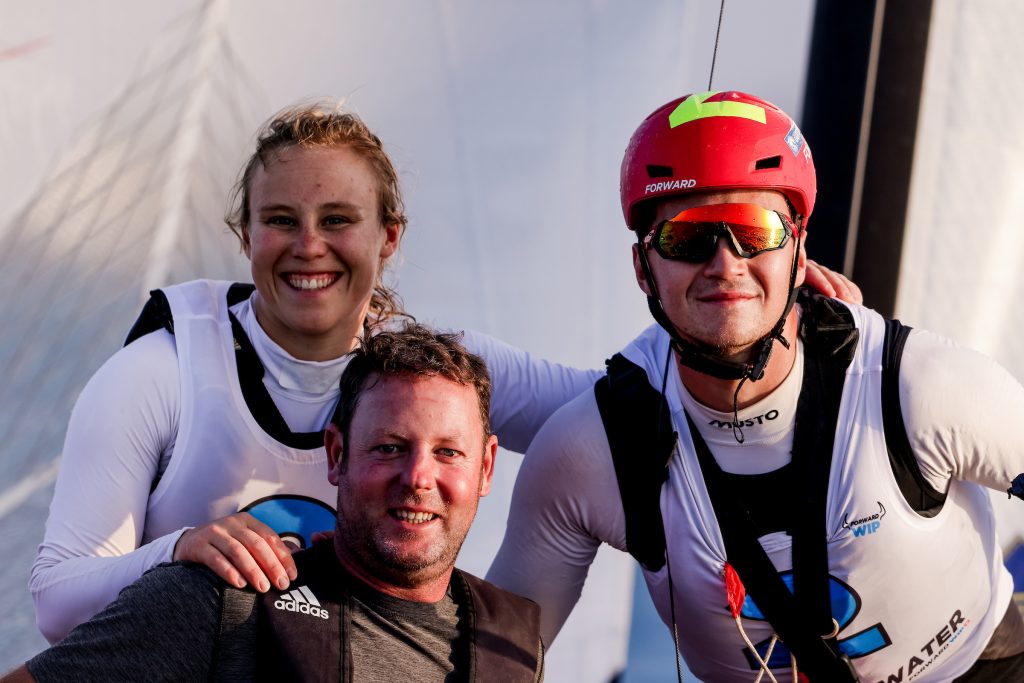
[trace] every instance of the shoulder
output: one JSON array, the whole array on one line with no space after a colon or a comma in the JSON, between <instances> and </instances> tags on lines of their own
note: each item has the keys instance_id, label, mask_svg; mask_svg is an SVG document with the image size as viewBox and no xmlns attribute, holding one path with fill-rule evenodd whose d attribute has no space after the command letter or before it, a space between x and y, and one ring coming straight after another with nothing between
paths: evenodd
<instances>
[{"instance_id":1,"label":"shoulder","mask_svg":"<svg viewBox=\"0 0 1024 683\"><path fill-rule=\"evenodd\" d=\"M471 602L470 610L473 627L472 641L475 645L476 658L475 667L478 672L485 672L487 677L499 680L537 680L543 677L544 648L540 628L540 607L533 601L500 588L487 581L457 569L452 576L453 583L460 585Z\"/></svg>"},{"instance_id":2,"label":"shoulder","mask_svg":"<svg viewBox=\"0 0 1024 683\"><path fill-rule=\"evenodd\" d=\"M963 347L940 335L924 330L914 329L907 340L899 375L900 406L909 441L924 474L937 490L943 490L950 477L976 482L1002 491L1020 470L1019 437L1006 426L1016 424L1024 412L1024 386L995 360L977 351Z\"/></svg>"},{"instance_id":3,"label":"shoulder","mask_svg":"<svg viewBox=\"0 0 1024 683\"><path fill-rule=\"evenodd\" d=\"M187 562L175 562L158 565L144 573L137 581L122 590L115 603L124 601L150 613L160 615L170 629L210 631L219 623L220 610L226 583L203 565Z\"/></svg>"},{"instance_id":4,"label":"shoulder","mask_svg":"<svg viewBox=\"0 0 1024 683\"><path fill-rule=\"evenodd\" d=\"M123 596L127 594L134 598L157 595L163 600L172 599L187 595L207 606L219 605L226 583L204 565L188 562L172 562L160 564L144 572L141 578L121 591Z\"/></svg>"},{"instance_id":5,"label":"shoulder","mask_svg":"<svg viewBox=\"0 0 1024 683\"><path fill-rule=\"evenodd\" d=\"M589 477L593 474L588 470L606 461L611 468L610 449L593 389L583 392L558 409L542 427L527 452L526 462L541 461L567 474L574 473Z\"/></svg>"},{"instance_id":6,"label":"shoulder","mask_svg":"<svg viewBox=\"0 0 1024 683\"><path fill-rule=\"evenodd\" d=\"M584 392L557 411L546 423L531 444L523 460L513 493L512 506L507 528L525 533L530 543L553 540L544 536L554 529L559 529L575 537L579 535L611 542L620 537L622 512L618 482L609 444L593 390Z\"/></svg>"},{"instance_id":7,"label":"shoulder","mask_svg":"<svg viewBox=\"0 0 1024 683\"><path fill-rule=\"evenodd\" d=\"M903 366L909 373L924 375L946 372L958 372L963 368L974 370L980 369L989 372L1003 369L994 359L976 350L961 345L951 339L931 331L913 327L908 337L903 356Z\"/></svg>"},{"instance_id":8,"label":"shoulder","mask_svg":"<svg viewBox=\"0 0 1024 683\"><path fill-rule=\"evenodd\" d=\"M534 601L506 590L488 581L463 570L456 569L453 575L453 580L462 581L474 600L474 608L478 618L496 622L514 619L535 625L539 635L539 623L540 607Z\"/></svg>"},{"instance_id":9,"label":"shoulder","mask_svg":"<svg viewBox=\"0 0 1024 683\"><path fill-rule=\"evenodd\" d=\"M160 328L141 336L131 343L115 352L101 367L101 371L118 373L127 371L136 372L150 364L155 363L177 365L177 353L174 336L168 330Z\"/></svg>"},{"instance_id":10,"label":"shoulder","mask_svg":"<svg viewBox=\"0 0 1024 683\"><path fill-rule=\"evenodd\" d=\"M308 547L293 553L292 558L295 563L298 577L292 583L302 580L308 580L322 574L329 574L331 581L348 581L348 572L338 572L338 562L332 539L325 539L317 542Z\"/></svg>"},{"instance_id":11,"label":"shoulder","mask_svg":"<svg viewBox=\"0 0 1024 683\"><path fill-rule=\"evenodd\" d=\"M899 377L901 406L908 429L935 426L945 429L956 429L957 425L988 424L995 418L997 423L1009 424L1018 419L1022 400L1021 384L993 358L932 332L915 328L910 333L904 350Z\"/></svg>"},{"instance_id":12,"label":"shoulder","mask_svg":"<svg viewBox=\"0 0 1024 683\"><path fill-rule=\"evenodd\" d=\"M93 411L90 419L107 417L120 425L124 417L119 410L109 410L110 406L124 406L134 412L141 408L152 410L173 409L177 402L174 398L179 392L179 364L174 338L167 330L160 329L140 337L127 346L118 350L99 368L86 385L80 397L80 402L86 405L102 405L104 410Z\"/></svg>"},{"instance_id":13,"label":"shoulder","mask_svg":"<svg viewBox=\"0 0 1024 683\"><path fill-rule=\"evenodd\" d=\"M178 563L158 566L121 591L117 599L88 621L78 626L56 646L39 654L28 663L30 671L38 680L69 680L71 675L84 680L205 680L208 675L218 637L222 583L205 568Z\"/></svg>"},{"instance_id":14,"label":"shoulder","mask_svg":"<svg viewBox=\"0 0 1024 683\"><path fill-rule=\"evenodd\" d=\"M997 403L1016 396L1020 391L1020 383L994 359L978 351L962 346L936 333L914 328L907 339L900 368L900 393L904 409L918 410L927 405L939 407L946 405L966 408L968 403Z\"/></svg>"}]
</instances>

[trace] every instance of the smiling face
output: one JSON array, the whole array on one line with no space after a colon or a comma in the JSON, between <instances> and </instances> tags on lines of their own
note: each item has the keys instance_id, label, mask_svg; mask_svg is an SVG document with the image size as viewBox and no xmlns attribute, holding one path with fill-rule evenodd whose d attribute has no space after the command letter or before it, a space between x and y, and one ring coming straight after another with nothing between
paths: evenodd
<instances>
[{"instance_id":1,"label":"smiling face","mask_svg":"<svg viewBox=\"0 0 1024 683\"><path fill-rule=\"evenodd\" d=\"M338 357L351 350L362 326L382 264L397 248L402 226L381 224L377 181L368 163L349 147L306 147L290 146L271 153L265 164L257 167L249 189L250 223L242 228L243 248L250 260L253 279L256 286L255 310L258 322L272 339L295 357L306 360L325 360Z\"/></svg>"},{"instance_id":2,"label":"smiling face","mask_svg":"<svg viewBox=\"0 0 1024 683\"><path fill-rule=\"evenodd\" d=\"M713 256L706 263L696 264L664 259L653 250L648 250L647 255L664 309L681 335L690 341L710 347L726 358L742 358L757 342L768 334L784 311L788 298L795 239L781 249L766 252L749 259L739 257L727 239L720 238ZM675 216L684 209L712 204L735 203L753 203L789 216L791 212L783 195L772 191L733 190L720 192L686 195L661 200L656 204L653 225ZM639 286L649 295L650 291L634 248L634 265ZM796 284L804 282L805 254L801 243Z\"/></svg>"},{"instance_id":3,"label":"smiling face","mask_svg":"<svg viewBox=\"0 0 1024 683\"><path fill-rule=\"evenodd\" d=\"M479 498L490 491L497 441L493 435L485 435L476 388L440 377L370 376L344 436L333 423L328 426L326 442L330 468L329 480L338 487L338 522L334 542L340 561L350 572L378 590L401 598L434 601L444 594L457 555L475 516Z\"/></svg>"}]
</instances>

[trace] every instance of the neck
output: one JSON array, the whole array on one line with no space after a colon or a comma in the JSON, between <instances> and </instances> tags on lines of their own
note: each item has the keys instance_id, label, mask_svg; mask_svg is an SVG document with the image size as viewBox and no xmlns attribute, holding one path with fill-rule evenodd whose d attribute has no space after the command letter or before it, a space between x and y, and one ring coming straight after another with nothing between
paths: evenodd
<instances>
[{"instance_id":1,"label":"neck","mask_svg":"<svg viewBox=\"0 0 1024 683\"><path fill-rule=\"evenodd\" d=\"M764 376L756 382L748 380L744 382L740 391L737 404L740 409L759 401L777 389L787 377L796 359L796 338L798 326L798 316L795 306L787 317L783 335L791 343L788 349L777 341L773 345L771 357L765 369ZM701 403L713 409L725 412L733 411L734 395L741 380L725 380L712 377L678 363L678 370L683 384L693 397ZM750 349L745 353L756 353L756 349Z\"/></svg>"},{"instance_id":2,"label":"neck","mask_svg":"<svg viewBox=\"0 0 1024 683\"><path fill-rule=\"evenodd\" d=\"M267 314L258 291L254 297L254 310L257 322L271 340L296 359L306 361L327 361L339 358L355 348L362 333L363 325L369 305L369 299L363 307L332 326L327 331L310 333L290 328L280 323Z\"/></svg>"},{"instance_id":3,"label":"neck","mask_svg":"<svg viewBox=\"0 0 1024 683\"><path fill-rule=\"evenodd\" d=\"M376 591L406 601L426 603L435 603L443 599L447 591L454 567L450 566L439 574L435 574L422 580L413 575L404 575L402 584L394 583L388 580L386 572L376 571L362 566L341 543L338 534L335 534L335 552L339 562L349 574Z\"/></svg>"}]
</instances>

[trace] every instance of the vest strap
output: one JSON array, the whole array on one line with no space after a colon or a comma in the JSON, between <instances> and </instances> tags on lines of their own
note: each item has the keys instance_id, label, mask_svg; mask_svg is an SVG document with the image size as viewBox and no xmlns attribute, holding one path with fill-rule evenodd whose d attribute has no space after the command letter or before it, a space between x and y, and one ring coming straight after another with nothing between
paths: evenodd
<instances>
[{"instance_id":1,"label":"vest strap","mask_svg":"<svg viewBox=\"0 0 1024 683\"><path fill-rule=\"evenodd\" d=\"M277 441L290 447L309 450L323 446L323 432L293 432L285 421L263 382L265 369L241 324L233 314L228 312L235 344L235 354L240 387L247 406L261 428Z\"/></svg>"},{"instance_id":2,"label":"vest strap","mask_svg":"<svg viewBox=\"0 0 1024 683\"><path fill-rule=\"evenodd\" d=\"M904 497L915 511L925 517L933 517L941 510L946 498L946 493L937 491L923 476L913 453L902 415L899 390L899 373L904 346L911 330L897 320L886 320L885 341L882 376L882 402L883 426L890 463L897 483Z\"/></svg>"},{"instance_id":3,"label":"vest strap","mask_svg":"<svg viewBox=\"0 0 1024 683\"><path fill-rule=\"evenodd\" d=\"M645 371L619 353L607 361L608 373L595 384L595 395L612 454L621 497L626 514L626 541L628 550L648 571L658 571L665 563L665 533L660 506L660 489L668 477L668 466L677 440L667 402L649 383Z\"/></svg>"},{"instance_id":4,"label":"vest strap","mask_svg":"<svg viewBox=\"0 0 1024 683\"><path fill-rule=\"evenodd\" d=\"M277 441L287 446L304 450L316 449L323 445L323 432L292 432L285 421L262 381L265 369L240 323L229 311L236 352L236 364L241 391L250 412L264 431ZM150 291L150 297L126 337L125 346L145 335L163 328L174 336L174 321L170 305L164 292L158 289ZM254 285L246 283L233 283L225 294L228 308L249 298L255 289Z\"/></svg>"},{"instance_id":5,"label":"vest strap","mask_svg":"<svg viewBox=\"0 0 1024 683\"><path fill-rule=\"evenodd\" d=\"M804 319L823 335L805 335L804 374L798 402L791 469L802 509L808 511L792 520L793 593L789 591L757 538L750 509L728 486L722 470L688 414L687 421L707 490L720 526L728 559L756 604L812 681L858 681L848 659L841 658L836 644L831 609L825 523L827 493L835 433L846 370L856 346L857 332L850 319L847 326L825 320L836 312L828 307L805 311ZM827 345L826 340L840 343Z\"/></svg>"}]
</instances>

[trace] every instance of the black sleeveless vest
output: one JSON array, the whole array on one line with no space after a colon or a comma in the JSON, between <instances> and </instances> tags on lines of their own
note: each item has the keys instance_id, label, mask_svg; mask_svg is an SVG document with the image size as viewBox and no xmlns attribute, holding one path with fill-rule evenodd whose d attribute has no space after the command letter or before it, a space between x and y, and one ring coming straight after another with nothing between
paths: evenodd
<instances>
[{"instance_id":1,"label":"black sleeveless vest","mask_svg":"<svg viewBox=\"0 0 1024 683\"><path fill-rule=\"evenodd\" d=\"M256 599L256 628L253 679L259 681L312 681L328 683L352 681L352 661L347 634L350 624L350 576L338 565L331 542L322 542L307 551L294 555L299 573L287 591L272 590ZM503 590L456 568L452 577L452 589L457 603L466 607L467 619L468 666L464 680L474 682L530 682L538 680L543 664L543 652L539 632L539 607L531 601ZM319 606L298 597L302 588L309 589Z\"/></svg>"}]
</instances>

